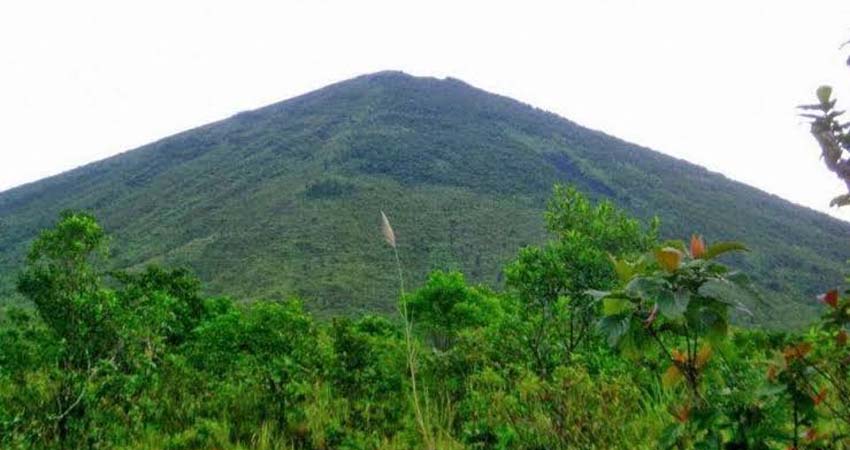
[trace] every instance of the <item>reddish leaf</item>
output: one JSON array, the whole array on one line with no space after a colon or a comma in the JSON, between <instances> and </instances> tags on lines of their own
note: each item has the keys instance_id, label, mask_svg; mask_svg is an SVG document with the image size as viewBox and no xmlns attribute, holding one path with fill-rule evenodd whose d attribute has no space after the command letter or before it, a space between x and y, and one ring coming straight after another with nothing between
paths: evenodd
<instances>
[{"instance_id":1,"label":"reddish leaf","mask_svg":"<svg viewBox=\"0 0 850 450\"><path fill-rule=\"evenodd\" d=\"M809 343L802 343L787 347L783 350L783 354L787 363L789 364L798 359L803 359L811 350L813 346Z\"/></svg>"},{"instance_id":2,"label":"reddish leaf","mask_svg":"<svg viewBox=\"0 0 850 450\"><path fill-rule=\"evenodd\" d=\"M766 376L769 381L775 381L777 376L778 368L774 365L770 365L768 368Z\"/></svg>"},{"instance_id":3,"label":"reddish leaf","mask_svg":"<svg viewBox=\"0 0 850 450\"><path fill-rule=\"evenodd\" d=\"M673 349L671 353L672 358L674 362L681 364L683 364L687 362L687 357L677 349Z\"/></svg>"},{"instance_id":4,"label":"reddish leaf","mask_svg":"<svg viewBox=\"0 0 850 450\"><path fill-rule=\"evenodd\" d=\"M682 423L686 422L689 418L691 410L690 405L684 405L675 411L675 416L678 421Z\"/></svg>"},{"instance_id":5,"label":"reddish leaf","mask_svg":"<svg viewBox=\"0 0 850 450\"><path fill-rule=\"evenodd\" d=\"M823 303L827 304L833 308L837 308L838 304L838 291L835 288L817 297Z\"/></svg>"},{"instance_id":6,"label":"reddish leaf","mask_svg":"<svg viewBox=\"0 0 850 450\"><path fill-rule=\"evenodd\" d=\"M683 378L683 375L681 371L677 366L674 364L668 367L668 368L662 376L662 385L665 387L669 387L674 386L680 382Z\"/></svg>"},{"instance_id":7,"label":"reddish leaf","mask_svg":"<svg viewBox=\"0 0 850 450\"><path fill-rule=\"evenodd\" d=\"M846 345L848 341L848 335L847 331L842 329L838 333L836 337L836 344L840 347L842 347Z\"/></svg>"},{"instance_id":8,"label":"reddish leaf","mask_svg":"<svg viewBox=\"0 0 850 450\"><path fill-rule=\"evenodd\" d=\"M823 402L823 401L826 397L827 392L825 388L822 388L816 395L812 395L811 397L813 401L814 405L818 405Z\"/></svg>"},{"instance_id":9,"label":"reddish leaf","mask_svg":"<svg viewBox=\"0 0 850 450\"><path fill-rule=\"evenodd\" d=\"M805 437L806 440L810 442L815 441L818 437L817 431L813 428L809 428L806 432Z\"/></svg>"},{"instance_id":10,"label":"reddish leaf","mask_svg":"<svg viewBox=\"0 0 850 450\"><path fill-rule=\"evenodd\" d=\"M706 363L710 357L712 353L712 348L706 345L705 344L698 352L696 356L695 363L695 367L698 369L702 368Z\"/></svg>"},{"instance_id":11,"label":"reddish leaf","mask_svg":"<svg viewBox=\"0 0 850 450\"><path fill-rule=\"evenodd\" d=\"M705 243L702 237L694 233L691 238L690 245L690 253L692 258L697 259L701 258L705 253Z\"/></svg>"}]
</instances>

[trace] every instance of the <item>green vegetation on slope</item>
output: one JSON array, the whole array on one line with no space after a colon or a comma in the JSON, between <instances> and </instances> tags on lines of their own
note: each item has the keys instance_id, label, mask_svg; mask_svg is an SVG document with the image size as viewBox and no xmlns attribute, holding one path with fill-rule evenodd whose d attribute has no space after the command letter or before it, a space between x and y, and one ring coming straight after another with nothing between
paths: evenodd
<instances>
[{"instance_id":1,"label":"green vegetation on slope","mask_svg":"<svg viewBox=\"0 0 850 450\"><path fill-rule=\"evenodd\" d=\"M843 262L850 258L846 224L727 179L693 165L627 143L512 100L481 91L454 79L439 80L389 72L358 77L305 95L189 131L55 177L0 193L0 297L13 295L13 281L28 242L63 209L91 210L114 235L114 267L133 268L152 262L191 268L203 281L208 293L274 299L301 296L311 310L324 314L392 310L391 265L370 235L376 209L390 212L403 238L400 250L413 282L422 282L431 269L462 269L472 282L498 287L504 282L501 269L518 248L547 239L541 216L552 183L568 182L593 198L608 198L638 217L661 216L661 236L683 236L697 229L710 240L722 237L748 242L754 256L729 260L733 265L747 270L767 289L772 307L757 310L760 322L792 324L813 317L814 297L821 287L840 282Z\"/></svg>"},{"instance_id":2,"label":"green vegetation on slope","mask_svg":"<svg viewBox=\"0 0 850 450\"><path fill-rule=\"evenodd\" d=\"M804 335L731 328L730 311L752 294L747 278L717 261L718 256L745 249L735 242L707 243L695 234L689 242L657 242L655 226L642 224L608 203L594 204L575 190L558 187L544 218L553 238L544 245L523 248L506 269L505 291L469 284L460 272L436 271L399 302L403 324L376 315L316 322L297 300L244 303L222 298L203 298L198 281L187 272L150 266L140 270L104 272L106 233L89 214L65 213L53 228L43 231L30 248L16 288L36 307L32 310L11 309L0 323L0 447L19 449L147 448L178 449L572 449L842 449L850 446L850 344L850 298L833 289L822 296L824 316ZM387 245L378 249L384 259L396 259ZM417 236L387 238L394 245ZM368 239L380 242L376 223ZM391 224L384 218L385 236L392 236Z\"/></svg>"}]
</instances>

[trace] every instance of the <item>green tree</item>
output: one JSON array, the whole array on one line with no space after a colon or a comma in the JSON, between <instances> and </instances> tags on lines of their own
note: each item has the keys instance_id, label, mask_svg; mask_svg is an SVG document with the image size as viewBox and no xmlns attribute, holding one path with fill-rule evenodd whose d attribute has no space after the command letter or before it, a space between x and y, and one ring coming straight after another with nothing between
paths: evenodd
<instances>
[{"instance_id":1,"label":"green tree","mask_svg":"<svg viewBox=\"0 0 850 450\"><path fill-rule=\"evenodd\" d=\"M32 245L27 257L27 267L18 280L18 290L34 304L40 318L57 338L60 348L57 357L57 370L46 371L56 388L52 395L55 408L43 419L47 433L55 435L59 442L68 442L72 433L84 431L86 397L91 394L96 375L115 361L119 347L118 301L113 292L103 288L97 262L106 252L106 239L103 230L91 214L64 212L54 228L42 232Z\"/></svg>"},{"instance_id":2,"label":"green tree","mask_svg":"<svg viewBox=\"0 0 850 450\"><path fill-rule=\"evenodd\" d=\"M611 261L611 255L630 255L644 251L656 242L658 223L655 219L646 227L606 201L595 205L574 188L556 185L545 216L547 227L555 239L539 247L535 246L522 248L516 260L505 268L507 284L523 303L530 335L528 342L540 373L546 374L560 358L568 358L592 332L595 313L595 303L587 291L591 289L604 289L612 286L616 277Z\"/></svg>"},{"instance_id":3,"label":"green tree","mask_svg":"<svg viewBox=\"0 0 850 450\"><path fill-rule=\"evenodd\" d=\"M103 288L97 264L100 258L106 254L106 238L104 232L93 216L83 213L64 212L54 228L42 232L32 245L27 257L27 268L18 279L18 290L34 304L42 320L64 342L66 354L62 366L71 369L90 368L95 360L106 357L113 351L117 337L117 328L114 320L117 308L116 298Z\"/></svg>"},{"instance_id":4,"label":"green tree","mask_svg":"<svg viewBox=\"0 0 850 450\"><path fill-rule=\"evenodd\" d=\"M464 329L484 325L496 319L499 313L499 303L484 288L468 286L462 273L436 271L431 273L425 285L407 297L408 309L417 326L425 331L431 343L441 350L447 350L453 343L460 331Z\"/></svg>"}]
</instances>

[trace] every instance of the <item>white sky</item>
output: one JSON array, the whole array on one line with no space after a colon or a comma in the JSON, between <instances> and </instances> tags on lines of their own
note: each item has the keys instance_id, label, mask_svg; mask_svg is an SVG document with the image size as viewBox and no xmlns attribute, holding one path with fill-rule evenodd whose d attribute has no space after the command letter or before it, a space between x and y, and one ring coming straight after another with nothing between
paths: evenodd
<instances>
[{"instance_id":1,"label":"white sky","mask_svg":"<svg viewBox=\"0 0 850 450\"><path fill-rule=\"evenodd\" d=\"M360 74L396 68L415 75L454 76L479 87L541 107L583 124L707 167L793 201L827 212L829 199L843 192L841 184L822 165L817 147L793 107L813 100L813 91L820 83L831 83L850 106L850 70L843 65L850 48L840 51L839 45L850 38L850 0L813 1L558 1L548 2L374 1L189 1L4 1L0 6L0 191L130 149L176 132L306 92ZM840 216L850 219L850 206Z\"/></svg>"}]
</instances>

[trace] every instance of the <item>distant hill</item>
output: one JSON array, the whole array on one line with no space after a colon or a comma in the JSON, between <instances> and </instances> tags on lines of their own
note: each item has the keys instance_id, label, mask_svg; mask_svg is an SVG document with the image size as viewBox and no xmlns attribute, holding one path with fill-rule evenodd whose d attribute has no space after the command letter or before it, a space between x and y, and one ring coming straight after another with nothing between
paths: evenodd
<instances>
[{"instance_id":1,"label":"distant hill","mask_svg":"<svg viewBox=\"0 0 850 450\"><path fill-rule=\"evenodd\" d=\"M417 78L398 72L381 72L338 83L302 96L234 116L50 178L0 193L0 296L12 297L14 277L29 241L42 228L50 226L63 208L93 211L113 236L112 253L117 267L135 267L149 262L191 266L212 292L247 299L301 296L312 309L325 314L393 309L395 288L391 257L379 234L379 210L387 211L399 236L401 255L414 284L433 268L460 268L474 281L500 285L500 269L521 246L545 240L541 214L554 182L571 183L595 198L609 198L639 217L661 216L663 237L683 238L700 231L710 240L744 240L754 251L730 262L750 272L767 291L772 308L758 307L758 321L794 324L813 314L815 294L840 282L850 253L850 225L674 158L623 141L511 99L482 91L455 79Z\"/></svg>"}]
</instances>

